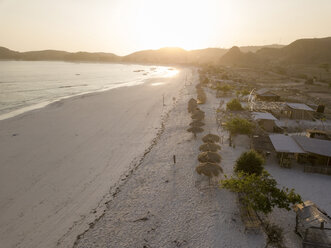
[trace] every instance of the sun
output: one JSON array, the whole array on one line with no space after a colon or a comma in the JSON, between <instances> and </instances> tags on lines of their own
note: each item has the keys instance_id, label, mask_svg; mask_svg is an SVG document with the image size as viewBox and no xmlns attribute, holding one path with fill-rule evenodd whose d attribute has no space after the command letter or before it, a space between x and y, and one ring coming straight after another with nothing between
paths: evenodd
<instances>
[{"instance_id":1,"label":"sun","mask_svg":"<svg viewBox=\"0 0 331 248\"><path fill-rule=\"evenodd\" d=\"M224 15L220 9L214 10L207 8L203 1L188 1L184 0L178 1L173 0L163 1L147 0L142 7L137 9L137 13L134 19L135 30L136 39L139 46L155 49L162 47L180 47L188 50L206 47L214 32L220 32L220 30L215 30L215 23L219 28L221 23L216 23L216 15L219 22L219 15Z\"/></svg>"}]
</instances>

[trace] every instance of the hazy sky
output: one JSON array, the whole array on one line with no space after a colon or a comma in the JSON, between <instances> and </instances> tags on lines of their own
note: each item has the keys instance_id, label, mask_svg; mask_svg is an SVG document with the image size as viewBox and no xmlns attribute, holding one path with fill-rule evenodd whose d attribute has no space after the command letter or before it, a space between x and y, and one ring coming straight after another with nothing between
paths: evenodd
<instances>
[{"instance_id":1,"label":"hazy sky","mask_svg":"<svg viewBox=\"0 0 331 248\"><path fill-rule=\"evenodd\" d=\"M210 47L230 47L234 45L257 45L277 43L287 44L299 38L310 37L322 37L331 36L331 0L184 0L38 0L0 0L0 45L11 49L20 51L50 49L73 51L98 51L113 52L119 55L124 55L141 49L155 49L166 46L177 46L187 49L192 49Z\"/></svg>"}]
</instances>

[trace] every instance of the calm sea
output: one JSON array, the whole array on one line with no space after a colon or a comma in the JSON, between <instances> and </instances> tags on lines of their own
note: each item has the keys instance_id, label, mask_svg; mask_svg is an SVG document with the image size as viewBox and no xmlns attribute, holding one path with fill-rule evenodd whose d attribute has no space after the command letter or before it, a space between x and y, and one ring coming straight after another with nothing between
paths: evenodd
<instances>
[{"instance_id":1,"label":"calm sea","mask_svg":"<svg viewBox=\"0 0 331 248\"><path fill-rule=\"evenodd\" d=\"M0 119L4 119L32 109L42 107L54 101L76 95L97 91L101 91L124 86L132 86L144 83L146 79L172 76L174 72L173 68L158 66L132 65L122 64L84 63L53 62L41 61L34 62L26 61L0 61Z\"/></svg>"}]
</instances>

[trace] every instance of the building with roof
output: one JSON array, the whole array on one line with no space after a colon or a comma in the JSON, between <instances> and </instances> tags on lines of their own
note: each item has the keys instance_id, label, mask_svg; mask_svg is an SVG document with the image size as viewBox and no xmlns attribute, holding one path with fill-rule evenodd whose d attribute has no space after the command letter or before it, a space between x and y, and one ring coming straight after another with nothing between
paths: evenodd
<instances>
[{"instance_id":1,"label":"building with roof","mask_svg":"<svg viewBox=\"0 0 331 248\"><path fill-rule=\"evenodd\" d=\"M275 121L277 121L277 117L276 119L271 113L265 112L252 112L252 118L256 121L257 121L260 126L265 130L268 132L273 132L276 126Z\"/></svg>"},{"instance_id":2,"label":"building with roof","mask_svg":"<svg viewBox=\"0 0 331 248\"><path fill-rule=\"evenodd\" d=\"M321 165L330 166L331 168L331 141L327 140L315 139L309 138L305 136L301 136L295 135L297 136L292 136L292 137L297 144L304 150L307 155L305 156L309 162L313 165Z\"/></svg>"},{"instance_id":3,"label":"building with roof","mask_svg":"<svg viewBox=\"0 0 331 248\"><path fill-rule=\"evenodd\" d=\"M266 101L278 101L280 100L280 96L276 94L268 89L262 89L255 91L254 94L257 100Z\"/></svg>"},{"instance_id":4,"label":"building with roof","mask_svg":"<svg viewBox=\"0 0 331 248\"><path fill-rule=\"evenodd\" d=\"M295 230L303 239L303 247L331 247L331 228L326 226L331 222L331 219L326 212L320 209L317 205L310 201L305 201L305 202L298 204L294 206L294 210L296 213L296 225Z\"/></svg>"},{"instance_id":5,"label":"building with roof","mask_svg":"<svg viewBox=\"0 0 331 248\"><path fill-rule=\"evenodd\" d=\"M299 154L305 154L305 151L295 142L291 136L289 136L282 134L270 134L269 137L276 153L278 158L278 161L281 167L285 167L287 168L291 167L291 162L293 159L298 160Z\"/></svg>"},{"instance_id":6,"label":"building with roof","mask_svg":"<svg viewBox=\"0 0 331 248\"><path fill-rule=\"evenodd\" d=\"M306 134L308 138L312 138L326 140L331 140L331 133L330 131L320 130L312 129L308 129L307 131L306 129Z\"/></svg>"},{"instance_id":7,"label":"building with roof","mask_svg":"<svg viewBox=\"0 0 331 248\"><path fill-rule=\"evenodd\" d=\"M312 120L314 117L314 112L315 112L312 108L305 104L301 103L286 103L284 108L283 113L286 117L290 119L305 120Z\"/></svg>"},{"instance_id":8,"label":"building with roof","mask_svg":"<svg viewBox=\"0 0 331 248\"><path fill-rule=\"evenodd\" d=\"M279 164L283 167L290 167L291 161L294 157L299 163L308 163L314 168L309 168L310 171L319 172L329 174L331 173L331 141L327 140L314 139L303 136L290 136L282 134L270 134L269 137L274 148L278 156L279 160Z\"/></svg>"}]
</instances>

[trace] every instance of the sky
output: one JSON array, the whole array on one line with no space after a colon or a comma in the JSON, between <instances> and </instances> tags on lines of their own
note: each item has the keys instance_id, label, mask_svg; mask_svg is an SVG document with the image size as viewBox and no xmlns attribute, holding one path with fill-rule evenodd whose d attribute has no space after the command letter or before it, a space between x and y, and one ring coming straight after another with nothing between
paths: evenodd
<instances>
[{"instance_id":1,"label":"sky","mask_svg":"<svg viewBox=\"0 0 331 248\"><path fill-rule=\"evenodd\" d=\"M120 55L126 55L135 51L149 49L157 49L163 47L181 47L187 50L214 47L229 48L233 46L277 44L288 44L297 39L304 38L318 38L331 36L331 0L183 0L36 0L0 0L0 45L16 51L23 51L53 49L74 52L78 51L99 52L110 52Z\"/></svg>"}]
</instances>

